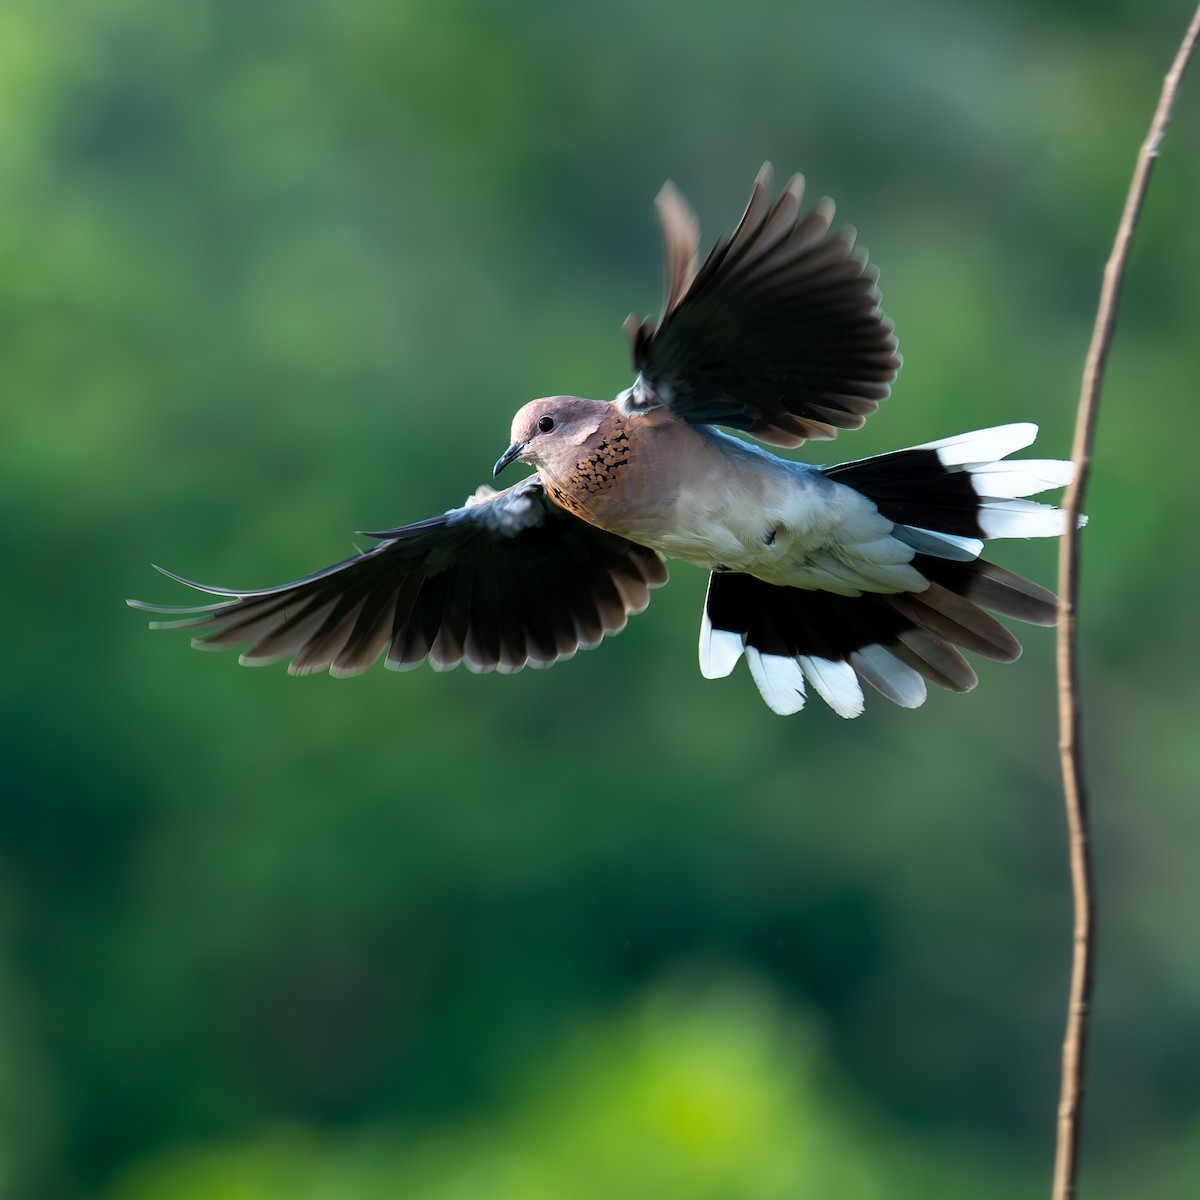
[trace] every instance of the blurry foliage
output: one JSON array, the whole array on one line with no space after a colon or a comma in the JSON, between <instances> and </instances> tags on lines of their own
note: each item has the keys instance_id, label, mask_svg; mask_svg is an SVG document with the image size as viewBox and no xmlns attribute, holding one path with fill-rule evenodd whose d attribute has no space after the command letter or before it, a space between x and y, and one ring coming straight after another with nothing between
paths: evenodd
<instances>
[{"instance_id":1,"label":"blurry foliage","mask_svg":"<svg viewBox=\"0 0 1200 1200\"><path fill-rule=\"evenodd\" d=\"M818 462L854 457L1009 419L1039 420L1046 455L1065 453L1094 297L1131 162L1185 14L1166 4L904 4L425 2L10 0L0 13L0 509L8 663L0 681L0 1196L134 1200L210 1196L867 1196L1010 1195L1047 1175L1069 932L1048 633L1031 629L1017 667L982 664L980 689L905 713L878 701L854 724L819 707L785 722L765 712L747 676L701 681L693 650L704 579L686 566L620 638L553 670L510 677L375 672L351 683L250 670L146 630L121 597L175 598L149 560L213 582L255 586L297 575L346 554L351 534L440 512L485 480L519 404L537 394L611 395L629 381L621 319L658 304L659 254L650 200L668 176L693 200L709 240L731 225L763 158L833 194L872 250L907 362L893 398L862 432L806 449ZM1103 933L1086 1145L1089 1196L1129 1196L1141 1169L1166 1198L1196 1194L1200 972L1193 932L1200 759L1194 744L1197 564L1195 265L1200 257L1200 106L1187 86L1140 229L1105 400L1085 548L1083 614ZM1049 581L1052 546L998 546L997 560Z\"/></svg>"},{"instance_id":2,"label":"blurry foliage","mask_svg":"<svg viewBox=\"0 0 1200 1200\"><path fill-rule=\"evenodd\" d=\"M961 1195L965 1185L981 1200L1011 1196L1024 1180L1014 1170L953 1146L931 1145L914 1150L882 1123L849 1103L830 1079L810 1036L786 1023L759 989L709 981L704 1003L689 999L696 978L658 990L632 1011L617 1012L600 1030L585 1028L556 1052L553 1067L515 1084L498 1122L455 1124L416 1145L397 1130L377 1128L336 1139L297 1129L277 1128L248 1146L174 1153L132 1173L111 1192L112 1200L197 1200L216 1196L298 1200L335 1195L350 1200L411 1196L437 1200L483 1195L502 1200L606 1200L618 1196L690 1200L823 1200L831 1195L855 1200L917 1194L930 1200Z\"/></svg>"}]
</instances>

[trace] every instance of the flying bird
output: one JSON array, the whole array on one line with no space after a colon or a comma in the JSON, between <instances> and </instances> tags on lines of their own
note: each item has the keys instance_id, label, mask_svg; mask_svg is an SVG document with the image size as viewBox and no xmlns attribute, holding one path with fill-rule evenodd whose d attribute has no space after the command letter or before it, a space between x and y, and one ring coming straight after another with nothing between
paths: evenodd
<instances>
[{"instance_id":1,"label":"flying bird","mask_svg":"<svg viewBox=\"0 0 1200 1200\"><path fill-rule=\"evenodd\" d=\"M1012 423L826 468L786 459L718 426L785 449L860 427L886 397L901 364L892 323L882 314L876 275L850 226L831 233L835 205L827 197L804 213L802 176L793 177L777 197L769 164L760 172L738 227L700 262L698 221L680 193L668 183L655 202L665 241L667 284L662 318L626 321L637 379L611 402L562 395L534 400L519 410L493 475L520 461L535 473L501 492L482 486L460 507L417 523L367 534L377 545L303 579L260 590L218 589L161 572L210 597L192 607L167 607L131 600L132 607L175 618L152 627L190 629L198 648L241 646L244 665L290 659L291 674L358 675L386 652L386 666L508 671L550 665L619 631L667 578L666 555L711 571L699 635L700 671L707 679L728 676L743 656L763 699L774 712L788 715L804 707L807 685L847 719L864 711L862 680L902 707L921 705L928 680L951 691L967 692L978 680L959 648L1002 662L1018 658L1021 644L991 613L1038 625L1055 623L1053 593L981 557L986 539L1054 536L1064 532L1065 513L1025 497L1070 483L1074 466L1066 461L1007 459L1035 439L1037 426Z\"/></svg>"}]
</instances>

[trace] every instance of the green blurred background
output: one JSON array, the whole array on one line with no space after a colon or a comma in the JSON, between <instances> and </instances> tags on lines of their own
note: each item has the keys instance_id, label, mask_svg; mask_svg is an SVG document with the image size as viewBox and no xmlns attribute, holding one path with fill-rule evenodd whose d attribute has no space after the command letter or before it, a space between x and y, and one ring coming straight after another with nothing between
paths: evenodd
<instances>
[{"instance_id":1,"label":"green blurred background","mask_svg":"<svg viewBox=\"0 0 1200 1200\"><path fill-rule=\"evenodd\" d=\"M820 704L786 721L765 710L746 672L705 683L694 660L704 576L684 565L621 637L550 671L507 677L377 671L351 682L239 669L232 655L195 655L183 636L151 635L122 599L184 600L148 563L221 584L265 586L345 556L353 529L387 527L444 510L487 478L517 406L543 393L610 396L629 383L623 317L657 310L661 271L652 197L672 177L700 212L706 242L733 225L763 159L833 195L874 255L907 362L892 399L862 432L806 449L816 462L850 458L1014 419L1041 422L1043 454L1065 455L1098 282L1137 147L1188 12L1167 1L558 4L552 0L7 1L0 11L0 505L8 663L0 680L0 1196L54 1200L493 1198L497 1200L750 1200L1037 1195L1048 1191L1071 911L1056 763L1052 634L1031 629L1020 665L979 664L981 687L904 712L875 697L860 721L843 723ZM1197 659L1197 265L1200 261L1200 79L1190 80L1150 193L1111 365L1089 508L1082 615L1102 945L1082 1185L1088 1198L1200 1196ZM1001 545L996 560L1051 582L1054 546Z\"/></svg>"}]
</instances>

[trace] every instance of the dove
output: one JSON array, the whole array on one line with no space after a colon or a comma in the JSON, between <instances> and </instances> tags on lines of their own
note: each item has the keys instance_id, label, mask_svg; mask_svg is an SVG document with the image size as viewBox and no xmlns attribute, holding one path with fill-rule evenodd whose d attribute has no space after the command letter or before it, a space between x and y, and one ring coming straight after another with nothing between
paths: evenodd
<instances>
[{"instance_id":1,"label":"dove","mask_svg":"<svg viewBox=\"0 0 1200 1200\"><path fill-rule=\"evenodd\" d=\"M626 321L636 379L610 402L563 395L532 400L517 412L494 475L519 462L535 472L502 491L483 485L460 507L413 524L365 534L375 545L305 578L259 590L219 589L161 572L205 596L194 606L164 606L131 599L134 608L171 618L154 626L189 630L198 648L242 647L240 662L251 666L287 659L291 674L357 675L384 656L387 667L513 671L552 664L619 632L667 579L666 558L680 559L710 572L699 637L700 671L708 679L728 676L742 658L769 709L785 716L803 709L810 688L843 718L864 711L863 682L897 705L914 709L925 701L928 683L960 693L978 680L962 651L1006 663L1019 657L1022 645L996 615L1035 625L1055 623L1056 599L1047 589L981 557L988 539L1053 537L1065 531L1063 511L1027 498L1071 482L1071 461L1009 458L1038 435L1033 423L1006 424L834 466L815 466L771 452L860 427L888 395L901 364L894 327L881 310L878 276L849 226L833 232L834 203L826 197L805 213L803 178L795 175L776 196L770 164L759 173L740 223L700 261L698 221L678 190L667 183L656 201L665 244L667 285L662 317Z\"/></svg>"}]
</instances>

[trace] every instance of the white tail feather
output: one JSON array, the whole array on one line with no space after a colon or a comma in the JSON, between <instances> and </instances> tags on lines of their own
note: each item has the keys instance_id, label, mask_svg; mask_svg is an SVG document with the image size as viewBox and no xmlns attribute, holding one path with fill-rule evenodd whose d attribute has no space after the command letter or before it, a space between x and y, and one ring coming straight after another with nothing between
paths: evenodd
<instances>
[{"instance_id":1,"label":"white tail feather","mask_svg":"<svg viewBox=\"0 0 1200 1200\"><path fill-rule=\"evenodd\" d=\"M853 668L846 662L839 662L812 656L800 656L798 661L805 674L816 690L837 714L848 719L861 715L864 708L864 700L861 688Z\"/></svg>"},{"instance_id":2,"label":"white tail feather","mask_svg":"<svg viewBox=\"0 0 1200 1200\"><path fill-rule=\"evenodd\" d=\"M916 708L923 704L927 696L927 687L924 677L912 667L896 658L881 645L873 644L851 653L849 657L850 663L864 679L894 703L906 708Z\"/></svg>"},{"instance_id":3,"label":"white tail feather","mask_svg":"<svg viewBox=\"0 0 1200 1200\"><path fill-rule=\"evenodd\" d=\"M1069 485L1075 476L1074 464L1069 460L1016 460L1012 461L982 463L966 467L976 493L981 496L999 498L1014 498L1032 495L1048 490Z\"/></svg>"},{"instance_id":4,"label":"white tail feather","mask_svg":"<svg viewBox=\"0 0 1200 1200\"><path fill-rule=\"evenodd\" d=\"M804 676L796 660L792 658L761 653L752 646L746 646L745 653L747 664L763 699L772 711L780 715L790 715L801 710L805 703Z\"/></svg>"},{"instance_id":5,"label":"white tail feather","mask_svg":"<svg viewBox=\"0 0 1200 1200\"><path fill-rule=\"evenodd\" d=\"M1052 506L1021 499L1004 500L985 500L981 503L978 519L979 526L986 538L1026 538L1059 536L1066 530L1066 513Z\"/></svg>"},{"instance_id":6,"label":"white tail feather","mask_svg":"<svg viewBox=\"0 0 1200 1200\"><path fill-rule=\"evenodd\" d=\"M726 677L732 672L744 650L744 636L728 630L713 629L707 610L702 616L699 644L699 660L702 677L710 679Z\"/></svg>"},{"instance_id":7,"label":"white tail feather","mask_svg":"<svg viewBox=\"0 0 1200 1200\"><path fill-rule=\"evenodd\" d=\"M946 467L975 463L984 463L1003 458L1010 454L1031 444L1036 438L1039 429L1036 424L1024 422L1010 424L962 434L919 445L913 449L931 449L937 451L940 462Z\"/></svg>"}]
</instances>

